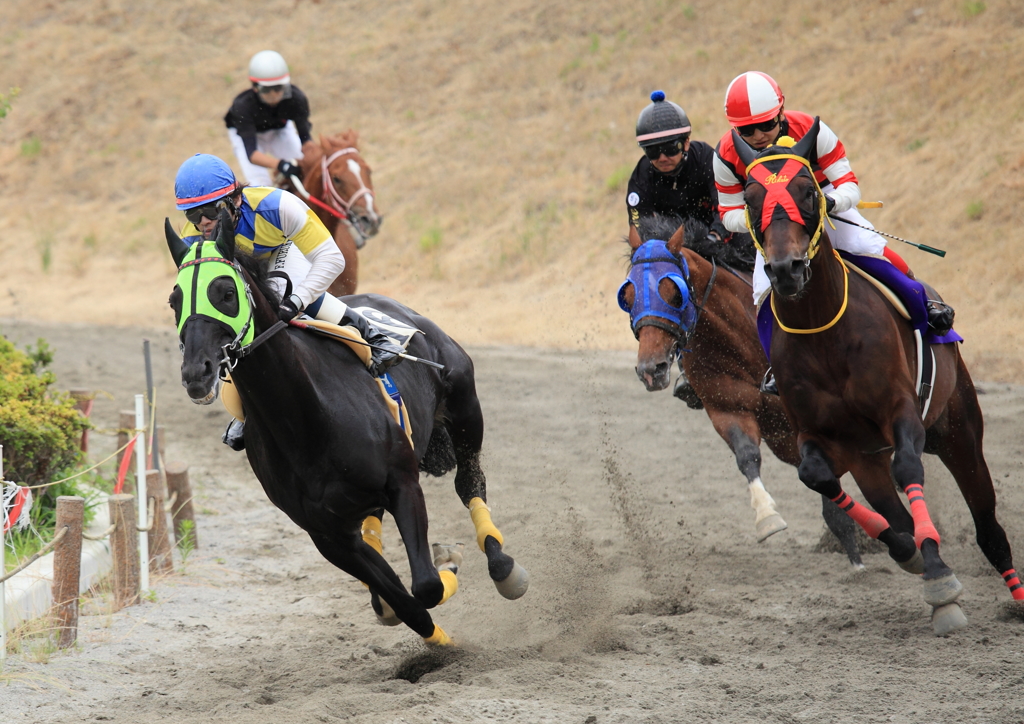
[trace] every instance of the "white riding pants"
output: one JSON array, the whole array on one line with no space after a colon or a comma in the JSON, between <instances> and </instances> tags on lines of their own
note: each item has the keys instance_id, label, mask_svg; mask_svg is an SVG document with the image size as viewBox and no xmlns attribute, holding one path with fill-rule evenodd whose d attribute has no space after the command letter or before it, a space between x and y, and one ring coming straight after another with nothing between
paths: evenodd
<instances>
[{"instance_id":1,"label":"white riding pants","mask_svg":"<svg viewBox=\"0 0 1024 724\"><path fill-rule=\"evenodd\" d=\"M291 282L292 289L304 280L312 265L292 242L286 242L270 253L269 271L283 272ZM305 313L317 319L338 324L348 309L347 305L326 291L306 308ZM275 289L283 300L288 286L286 280L275 275L270 278L270 283Z\"/></svg>"},{"instance_id":2,"label":"white riding pants","mask_svg":"<svg viewBox=\"0 0 1024 724\"><path fill-rule=\"evenodd\" d=\"M257 133L257 150L279 159L298 160L302 158L301 143L294 122L289 119L284 128ZM275 170L253 164L249 161L242 139L234 128L228 128L228 135L245 181L252 186L272 186Z\"/></svg>"},{"instance_id":3,"label":"white riding pants","mask_svg":"<svg viewBox=\"0 0 1024 724\"><path fill-rule=\"evenodd\" d=\"M881 256L884 251L886 244L884 237L872 231L873 225L859 213L856 208L833 215L870 228L864 229L837 221L834 230L826 225L828 236L834 248L855 254ZM752 284L755 307L759 307L770 289L770 281L764 269L764 259L759 253L755 262ZM828 183L821 190L827 194L833 187Z\"/></svg>"}]
</instances>

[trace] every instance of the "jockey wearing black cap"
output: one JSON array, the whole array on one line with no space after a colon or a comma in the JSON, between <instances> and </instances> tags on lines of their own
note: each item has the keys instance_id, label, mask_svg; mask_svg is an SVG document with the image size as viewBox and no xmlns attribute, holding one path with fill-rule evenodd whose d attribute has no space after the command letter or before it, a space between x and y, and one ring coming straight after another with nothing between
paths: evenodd
<instances>
[{"instance_id":1,"label":"jockey wearing black cap","mask_svg":"<svg viewBox=\"0 0 1024 724\"><path fill-rule=\"evenodd\" d=\"M650 95L652 103L641 111L636 124L636 141L645 154L638 162L629 181L626 201L629 223L640 232L642 222L656 215L672 219L680 225L691 218L701 221L709 228L709 236L720 242L734 236L725 229L718 212L718 198L713 167L714 149L705 142L691 140L691 124L684 110L678 105L665 99L664 91L657 90ZM674 394L695 410L704 407L690 384L680 363L680 375L674 387Z\"/></svg>"}]
</instances>

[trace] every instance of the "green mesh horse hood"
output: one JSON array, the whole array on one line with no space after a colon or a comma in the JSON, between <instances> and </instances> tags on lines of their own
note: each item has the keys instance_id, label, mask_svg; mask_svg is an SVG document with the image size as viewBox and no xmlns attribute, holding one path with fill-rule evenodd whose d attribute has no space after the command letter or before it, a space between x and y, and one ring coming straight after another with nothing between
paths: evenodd
<instances>
[{"instance_id":1,"label":"green mesh horse hood","mask_svg":"<svg viewBox=\"0 0 1024 724\"><path fill-rule=\"evenodd\" d=\"M251 303L243 280L234 263L223 256L215 241L199 241L192 246L182 259L178 269L177 284L182 293L182 306L177 328L180 339L187 323L193 319L202 318L214 321L231 331L239 345L244 347L252 342L254 337L254 326L252 322ZM228 277L234 281L238 302L238 312L231 316L217 309L209 299L208 290L210 283L221 277Z\"/></svg>"}]
</instances>

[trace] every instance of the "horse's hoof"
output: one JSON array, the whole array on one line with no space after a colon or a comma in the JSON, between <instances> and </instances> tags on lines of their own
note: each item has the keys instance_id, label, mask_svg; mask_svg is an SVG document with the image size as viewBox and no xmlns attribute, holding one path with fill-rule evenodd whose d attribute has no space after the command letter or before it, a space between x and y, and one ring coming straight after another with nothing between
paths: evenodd
<instances>
[{"instance_id":1,"label":"horse's hoof","mask_svg":"<svg viewBox=\"0 0 1024 724\"><path fill-rule=\"evenodd\" d=\"M914 555L906 561L901 562L897 561L898 565L904 570L915 575L919 575L924 573L924 562L923 557L919 549L915 549Z\"/></svg>"},{"instance_id":2,"label":"horse's hoof","mask_svg":"<svg viewBox=\"0 0 1024 724\"><path fill-rule=\"evenodd\" d=\"M762 542L772 535L788 528L788 525L778 513L772 514L756 523L756 530L757 542Z\"/></svg>"},{"instance_id":3,"label":"horse's hoof","mask_svg":"<svg viewBox=\"0 0 1024 724\"><path fill-rule=\"evenodd\" d=\"M961 594L963 587L954 574L950 574L937 579L924 581L924 588L923 592L925 602L934 607L942 607L955 601Z\"/></svg>"},{"instance_id":4,"label":"horse's hoof","mask_svg":"<svg viewBox=\"0 0 1024 724\"><path fill-rule=\"evenodd\" d=\"M497 590L505 599L514 600L520 598L527 592L529 585L529 574L520 564L515 563L512 571L508 577L500 581L494 581Z\"/></svg>"},{"instance_id":5,"label":"horse's hoof","mask_svg":"<svg viewBox=\"0 0 1024 724\"><path fill-rule=\"evenodd\" d=\"M383 599L379 599L382 610L382 614L376 614L378 622L382 625L387 626L395 626L401 624L402 622L391 607Z\"/></svg>"},{"instance_id":6,"label":"horse's hoof","mask_svg":"<svg viewBox=\"0 0 1024 724\"><path fill-rule=\"evenodd\" d=\"M449 544L444 544L434 543L432 546L433 564L438 571L445 570L450 570L457 574L463 560L465 544L461 543Z\"/></svg>"},{"instance_id":7,"label":"horse's hoof","mask_svg":"<svg viewBox=\"0 0 1024 724\"><path fill-rule=\"evenodd\" d=\"M932 613L932 620L933 630L936 636L943 636L965 627L968 625L968 621L959 604L954 602L935 607Z\"/></svg>"}]
</instances>

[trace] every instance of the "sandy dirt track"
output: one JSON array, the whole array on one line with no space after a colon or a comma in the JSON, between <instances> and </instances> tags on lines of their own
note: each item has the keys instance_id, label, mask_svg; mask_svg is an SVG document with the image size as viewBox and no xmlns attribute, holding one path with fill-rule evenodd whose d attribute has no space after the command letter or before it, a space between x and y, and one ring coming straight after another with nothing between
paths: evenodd
<instances>
[{"instance_id":1,"label":"sandy dirt track","mask_svg":"<svg viewBox=\"0 0 1024 724\"><path fill-rule=\"evenodd\" d=\"M168 426L168 457L189 461L198 498L200 550L186 571L155 582L156 601L82 620L80 650L37 664L12 656L0 697L4 722L478 722L943 722L1024 722L1022 622L1009 605L1009 592L975 546L970 516L951 479L933 458L926 459L929 504L943 539L943 553L966 587L961 602L972 625L947 639L933 637L919 584L882 554L866 555L866 570L854 573L840 554L815 552L822 531L817 498L802 487L791 468L766 457L764 478L790 528L758 546L742 477L705 417L665 394L647 394L632 372L633 356L625 352L543 351L509 347L472 348L487 426L483 458L494 516L510 551L533 574L531 590L520 602L502 600L488 580L483 553L469 549L458 595L434 614L461 647L445 655L429 653L409 629L377 626L363 587L321 558L305 534L268 503L244 459L218 442L227 413L192 405L178 385L178 355L171 330L2 324L3 333L23 344L43 335L58 349L56 368L63 386L94 386L114 396L98 400L94 418L106 427L143 387L142 338L152 340L162 422ZM1024 388L982 383L989 458L1000 497L999 515L1022 562L1024 558L1024 490L1018 422L1024 403ZM433 540L472 542L473 527L448 478L424 478ZM403 576L408 566L391 518L385 521L385 554Z\"/></svg>"}]
</instances>

